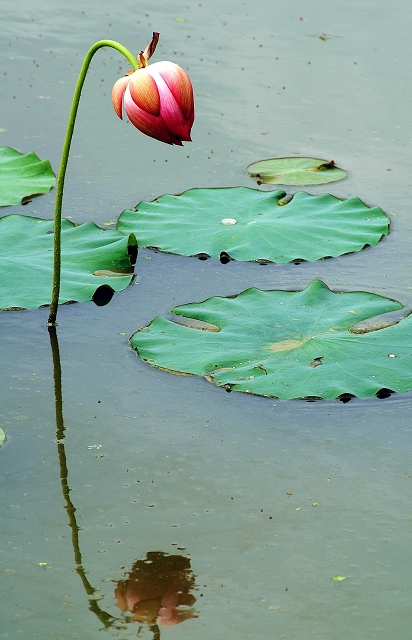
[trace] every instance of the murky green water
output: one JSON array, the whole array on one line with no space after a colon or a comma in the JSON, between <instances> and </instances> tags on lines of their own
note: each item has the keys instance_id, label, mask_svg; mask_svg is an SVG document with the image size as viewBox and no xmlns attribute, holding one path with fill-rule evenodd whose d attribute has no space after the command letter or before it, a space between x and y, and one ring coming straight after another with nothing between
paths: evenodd
<instances>
[{"instance_id":1,"label":"murky green water","mask_svg":"<svg viewBox=\"0 0 412 640\"><path fill-rule=\"evenodd\" d=\"M2 379L0 421L9 438L1 450L1 638L36 638L57 640L144 637L217 639L286 638L291 640L406 639L410 635L412 536L411 393L349 402L282 402L223 391L195 377L173 376L146 366L130 349L127 338L135 330L180 303L236 293L248 287L301 289L317 276L334 290L368 290L412 304L411 209L410 43L411 11L401 1L295 2L264 0L260 4L235 0L126 2L1 1L0 145L35 152L57 167L72 92L84 52L97 40L110 37L137 51L144 47L154 29L162 33L157 57L178 61L191 75L197 97L193 143L174 149L144 137L114 115L110 102L111 85L127 68L115 51L103 50L95 57L82 99L69 167L64 213L78 223L92 219L101 226L141 200L198 186L255 185L244 170L252 160L298 153L331 159L350 172L347 180L307 191L346 197L354 195L385 210L392 218L391 234L378 247L334 260L285 266L208 262L140 251L136 282L102 309L90 304L62 306L58 324L65 434L56 434L55 385L51 346L45 324L48 311L2 313L0 317ZM126 622L115 602L115 587L151 551L190 559L190 566L176 558L165 588L165 565L159 559L160 575L145 574L147 600L157 600L167 591L184 593L188 619L171 627ZM51 218L54 193L12 211Z\"/></svg>"}]
</instances>

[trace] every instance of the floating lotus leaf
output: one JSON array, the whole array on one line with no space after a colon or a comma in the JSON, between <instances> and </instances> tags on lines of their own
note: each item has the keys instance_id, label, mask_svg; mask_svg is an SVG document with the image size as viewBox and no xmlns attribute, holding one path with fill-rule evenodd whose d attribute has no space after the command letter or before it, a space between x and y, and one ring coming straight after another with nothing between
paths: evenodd
<instances>
[{"instance_id":1,"label":"floating lotus leaf","mask_svg":"<svg viewBox=\"0 0 412 640\"><path fill-rule=\"evenodd\" d=\"M190 256L209 256L227 262L227 258L245 261L266 261L285 263L298 259L311 261L361 250L367 245L376 245L389 230L389 220L379 207L369 208L356 197L343 201L329 194L313 196L303 192L296 193L291 200L285 199L285 191L266 192L242 187L228 188L191 189L178 196L164 195L151 202L141 202L134 211L125 210L119 218L118 229L126 233L134 232L138 238L139 246L154 247L166 252Z\"/></svg>"},{"instance_id":2,"label":"floating lotus leaf","mask_svg":"<svg viewBox=\"0 0 412 640\"><path fill-rule=\"evenodd\" d=\"M137 243L134 235L126 236L116 231L101 230L92 222L77 226L66 219L62 219L62 264L60 304L70 301L84 302L92 299L96 291L102 287L112 292L123 290L130 282L133 275L133 266L137 253ZM33 309L50 303L52 283L53 259L53 221L18 215L8 215L0 219L0 309L21 308Z\"/></svg>"},{"instance_id":3,"label":"floating lotus leaf","mask_svg":"<svg viewBox=\"0 0 412 640\"><path fill-rule=\"evenodd\" d=\"M46 193L55 185L55 176L48 160L40 160L34 152L23 155L11 148L7 147L0 147L0 206L15 205L19 203L30 196Z\"/></svg>"},{"instance_id":4,"label":"floating lotus leaf","mask_svg":"<svg viewBox=\"0 0 412 640\"><path fill-rule=\"evenodd\" d=\"M247 170L251 177L257 178L258 184L309 185L328 183L342 179L347 175L345 171L337 167L333 160L329 161L317 158L286 157L284 158L276 158L258 161L249 165Z\"/></svg>"},{"instance_id":5,"label":"floating lotus leaf","mask_svg":"<svg viewBox=\"0 0 412 640\"><path fill-rule=\"evenodd\" d=\"M375 294L364 292L334 293L321 281L315 280L303 291L293 292L280 290L266 291L250 288L233 298L213 297L201 303L186 304L173 310L174 321L158 317L131 337L131 344L143 360L155 366L172 372L205 376L207 380L227 389L284 399L308 397L335 398L345 394L356 396L372 396L382 389L402 392L412 390L412 315L390 326L378 320L365 329L366 319L402 309L402 304ZM353 326L360 326L361 333L351 333ZM192 318L202 324L190 326ZM182 325L179 316L184 316Z\"/></svg>"}]
</instances>

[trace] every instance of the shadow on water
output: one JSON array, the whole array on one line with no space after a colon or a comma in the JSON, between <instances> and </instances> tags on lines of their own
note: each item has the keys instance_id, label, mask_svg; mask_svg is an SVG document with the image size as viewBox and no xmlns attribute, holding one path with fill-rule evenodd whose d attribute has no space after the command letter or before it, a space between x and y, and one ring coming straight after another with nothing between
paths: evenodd
<instances>
[{"instance_id":1,"label":"shadow on water","mask_svg":"<svg viewBox=\"0 0 412 640\"><path fill-rule=\"evenodd\" d=\"M52 356L55 399L56 437L62 491L71 531L71 539L77 573L87 596L89 610L94 613L106 629L112 627L122 631L127 628L126 623L139 622L138 636L142 625L147 626L153 634L153 640L160 640L160 625L173 626L191 618L197 617L193 606L197 599L191 592L195 587L195 577L191 569L190 559L180 555L172 555L159 551L147 552L145 559L135 561L130 571L124 579L118 581L115 589L116 605L126 617L118 618L108 613L99 606L99 590L94 588L88 579L84 568L80 546L79 532L82 528L76 522L76 508L71 500L68 479L69 474L64 443L66 429L64 424L61 363L59 345L56 326L48 326ZM128 611L133 615L127 616Z\"/></svg>"}]
</instances>

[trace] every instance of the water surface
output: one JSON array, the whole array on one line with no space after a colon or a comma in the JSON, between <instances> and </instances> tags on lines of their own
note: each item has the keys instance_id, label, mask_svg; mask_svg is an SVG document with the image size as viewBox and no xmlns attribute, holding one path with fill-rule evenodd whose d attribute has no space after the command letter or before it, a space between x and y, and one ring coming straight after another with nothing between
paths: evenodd
<instances>
[{"instance_id":1,"label":"water surface","mask_svg":"<svg viewBox=\"0 0 412 640\"><path fill-rule=\"evenodd\" d=\"M174 376L143 364L128 346L130 333L181 303L237 293L248 287L302 289L315 277L337 291L368 290L412 305L410 116L411 92L410 12L400 1L291 3L228 0L201 2L107 2L2 0L1 57L2 62L0 144L49 158L57 170L72 92L82 58L92 43L105 37L118 40L136 52L145 46L154 29L162 33L156 59L172 59L189 71L196 93L196 117L192 142L180 150L144 137L114 115L110 102L111 85L129 68L116 52L102 49L95 57L82 97L67 178L64 214L79 223L91 220L102 226L141 200L194 187L255 186L244 170L250 162L267 157L301 154L331 159L350 172L344 181L307 190L345 198L356 195L369 205L379 205L392 219L391 233L378 247L333 260L282 266L201 261L140 250L134 284L101 309L91 303L60 308L58 334L62 372L64 439L56 443L55 384L51 347L45 325L48 310L0 314L2 384L0 421L9 438L1 450L1 582L3 587L0 638L35 638L59 640L136 637L140 625L134 621L117 628L122 614L115 604L114 589L136 563L152 551L189 558L195 578L196 616L160 631L162 638L333 640L352 638L405 640L410 629L411 497L411 393L348 402L286 402L226 392L194 377ZM5 211L52 218L54 193ZM143 623L141 637L156 637L157 630ZM63 498L61 476L71 490Z\"/></svg>"}]
</instances>

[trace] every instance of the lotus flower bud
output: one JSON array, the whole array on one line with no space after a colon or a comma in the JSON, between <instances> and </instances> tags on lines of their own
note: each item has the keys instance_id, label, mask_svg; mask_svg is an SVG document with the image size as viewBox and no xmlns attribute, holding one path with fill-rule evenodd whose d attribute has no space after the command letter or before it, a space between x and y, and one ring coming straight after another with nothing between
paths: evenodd
<instances>
[{"instance_id":1,"label":"lotus flower bud","mask_svg":"<svg viewBox=\"0 0 412 640\"><path fill-rule=\"evenodd\" d=\"M112 91L112 103L117 114L122 120L122 109L123 105L130 122L143 133L165 143L178 145L182 146L182 142L191 140L190 134L194 119L194 104L192 84L189 77L183 69L173 62L163 61L147 66L148 59L153 55L159 35L154 32L152 41L139 56L140 68L127 74L116 82Z\"/></svg>"}]
</instances>

